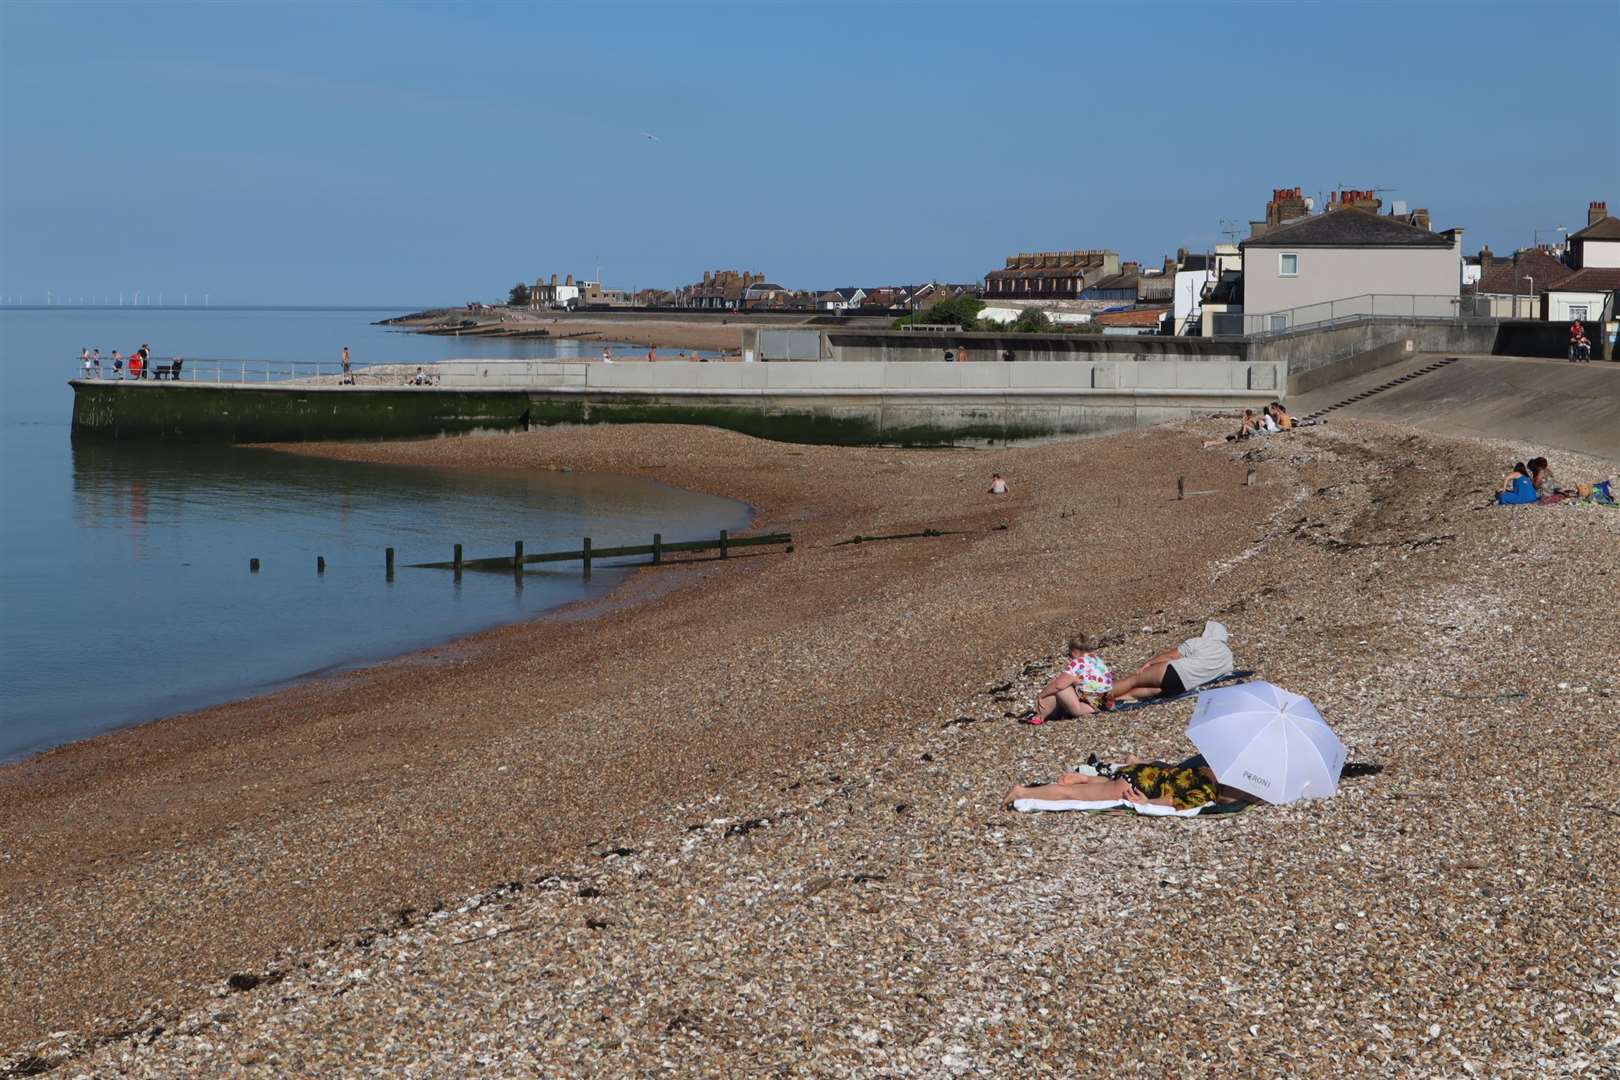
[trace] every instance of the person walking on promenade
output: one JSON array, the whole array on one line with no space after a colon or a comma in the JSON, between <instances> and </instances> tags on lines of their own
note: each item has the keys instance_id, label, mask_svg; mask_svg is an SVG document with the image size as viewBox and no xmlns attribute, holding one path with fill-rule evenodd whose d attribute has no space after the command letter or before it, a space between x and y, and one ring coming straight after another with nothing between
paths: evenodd
<instances>
[{"instance_id":1,"label":"person walking on promenade","mask_svg":"<svg viewBox=\"0 0 1620 1080\"><path fill-rule=\"evenodd\" d=\"M602 353L602 359L604 363L609 364L614 363L612 351L610 347L604 347Z\"/></svg>"},{"instance_id":2,"label":"person walking on promenade","mask_svg":"<svg viewBox=\"0 0 1620 1080\"><path fill-rule=\"evenodd\" d=\"M341 384L352 384L350 351L348 346L343 346L341 353Z\"/></svg>"},{"instance_id":3,"label":"person walking on promenade","mask_svg":"<svg viewBox=\"0 0 1620 1080\"><path fill-rule=\"evenodd\" d=\"M656 347L649 347L647 358L649 363L656 362L657 356Z\"/></svg>"},{"instance_id":4,"label":"person walking on promenade","mask_svg":"<svg viewBox=\"0 0 1620 1080\"><path fill-rule=\"evenodd\" d=\"M102 360L99 348L92 349L92 359L95 375L94 377L98 380L102 378Z\"/></svg>"},{"instance_id":5,"label":"person walking on promenade","mask_svg":"<svg viewBox=\"0 0 1620 1080\"><path fill-rule=\"evenodd\" d=\"M124 362L119 353L115 348L111 354L112 365L116 379L121 380L124 378L123 368Z\"/></svg>"},{"instance_id":6,"label":"person walking on promenade","mask_svg":"<svg viewBox=\"0 0 1620 1080\"><path fill-rule=\"evenodd\" d=\"M138 380L143 379L145 375L145 345L131 353L129 359L129 365L130 378Z\"/></svg>"}]
</instances>

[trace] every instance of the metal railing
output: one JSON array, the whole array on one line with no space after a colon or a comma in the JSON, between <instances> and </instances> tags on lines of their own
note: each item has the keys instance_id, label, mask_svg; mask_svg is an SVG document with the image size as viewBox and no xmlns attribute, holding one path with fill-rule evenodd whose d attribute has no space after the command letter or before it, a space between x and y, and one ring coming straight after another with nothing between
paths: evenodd
<instances>
[{"instance_id":1,"label":"metal railing","mask_svg":"<svg viewBox=\"0 0 1620 1080\"><path fill-rule=\"evenodd\" d=\"M1452 320L1467 317L1493 317L1488 299L1484 297L1437 294L1376 294L1370 293L1269 312L1243 314L1243 332L1245 336L1261 336L1367 318L1392 318Z\"/></svg>"},{"instance_id":2,"label":"metal railing","mask_svg":"<svg viewBox=\"0 0 1620 1080\"><path fill-rule=\"evenodd\" d=\"M102 357L98 368L93 359L87 372L81 358L74 358L71 365L75 377L95 381L124 381L249 384L305 382L317 385L339 384L344 380L341 361L307 361L206 357L163 357L151 356L138 374L130 368L127 358L120 357L121 367L115 369L110 357ZM392 385L410 383L418 370L429 385L440 379L439 365L387 363L375 365L350 364L350 381L357 385Z\"/></svg>"}]
</instances>

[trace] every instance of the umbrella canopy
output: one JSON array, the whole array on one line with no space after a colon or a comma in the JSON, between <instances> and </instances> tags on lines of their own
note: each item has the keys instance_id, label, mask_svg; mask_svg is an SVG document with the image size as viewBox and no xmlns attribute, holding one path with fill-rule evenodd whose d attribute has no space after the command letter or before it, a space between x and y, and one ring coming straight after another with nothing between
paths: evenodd
<instances>
[{"instance_id":1,"label":"umbrella canopy","mask_svg":"<svg viewBox=\"0 0 1620 1080\"><path fill-rule=\"evenodd\" d=\"M1278 805L1302 798L1326 798L1334 793L1347 752L1309 700L1261 680L1207 691L1200 695L1186 733L1208 762L1220 782Z\"/></svg>"}]
</instances>

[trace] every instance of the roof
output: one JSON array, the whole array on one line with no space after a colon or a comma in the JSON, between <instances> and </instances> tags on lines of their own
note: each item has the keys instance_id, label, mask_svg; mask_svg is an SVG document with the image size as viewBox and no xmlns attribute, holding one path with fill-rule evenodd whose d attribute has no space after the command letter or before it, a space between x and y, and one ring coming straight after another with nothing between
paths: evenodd
<instances>
[{"instance_id":1,"label":"roof","mask_svg":"<svg viewBox=\"0 0 1620 1080\"><path fill-rule=\"evenodd\" d=\"M1258 237L1251 237L1239 247L1371 247L1450 248L1453 242L1444 236L1392 217L1352 207L1331 211L1271 230Z\"/></svg>"},{"instance_id":2,"label":"roof","mask_svg":"<svg viewBox=\"0 0 1620 1080\"><path fill-rule=\"evenodd\" d=\"M1533 249L1519 253L1517 264L1510 258L1496 260L1489 271L1483 274L1476 286L1477 293L1512 294L1526 294L1533 287L1540 291L1559 283L1574 272L1557 259L1541 251ZM1527 278L1533 279L1533 284L1525 280Z\"/></svg>"},{"instance_id":3,"label":"roof","mask_svg":"<svg viewBox=\"0 0 1620 1080\"><path fill-rule=\"evenodd\" d=\"M1568 240L1620 240L1620 218L1614 217L1605 217L1581 230L1568 236Z\"/></svg>"},{"instance_id":4,"label":"roof","mask_svg":"<svg viewBox=\"0 0 1620 1080\"><path fill-rule=\"evenodd\" d=\"M1180 271L1197 271L1212 270L1215 262L1211 256L1203 254L1193 254L1188 256L1181 262Z\"/></svg>"},{"instance_id":5,"label":"roof","mask_svg":"<svg viewBox=\"0 0 1620 1080\"><path fill-rule=\"evenodd\" d=\"M1168 308L1151 308L1094 315L1093 322L1105 326L1157 326L1168 313Z\"/></svg>"},{"instance_id":6,"label":"roof","mask_svg":"<svg viewBox=\"0 0 1620 1080\"><path fill-rule=\"evenodd\" d=\"M1085 290L1129 290L1135 292L1140 273L1134 269L1116 274L1086 283Z\"/></svg>"},{"instance_id":7,"label":"roof","mask_svg":"<svg viewBox=\"0 0 1620 1080\"><path fill-rule=\"evenodd\" d=\"M1605 293L1620 290L1620 268L1588 268L1576 272L1557 283L1552 289L1562 292L1582 292Z\"/></svg>"}]
</instances>

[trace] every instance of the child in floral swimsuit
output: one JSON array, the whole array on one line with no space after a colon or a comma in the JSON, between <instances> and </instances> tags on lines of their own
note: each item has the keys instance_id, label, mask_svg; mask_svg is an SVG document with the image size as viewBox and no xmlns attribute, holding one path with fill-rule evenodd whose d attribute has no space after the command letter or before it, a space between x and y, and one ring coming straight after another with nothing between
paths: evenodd
<instances>
[{"instance_id":1,"label":"child in floral swimsuit","mask_svg":"<svg viewBox=\"0 0 1620 1080\"><path fill-rule=\"evenodd\" d=\"M1102 657L1088 651L1089 643L1085 635L1077 635L1068 641L1069 661L1062 672L1053 678L1039 693L1034 713L1026 721L1031 724L1041 724L1056 715L1083 716L1097 711L1104 697L1113 689L1114 677L1110 667Z\"/></svg>"}]
</instances>

